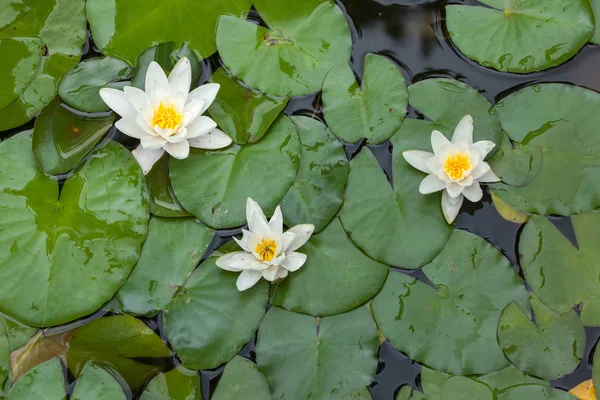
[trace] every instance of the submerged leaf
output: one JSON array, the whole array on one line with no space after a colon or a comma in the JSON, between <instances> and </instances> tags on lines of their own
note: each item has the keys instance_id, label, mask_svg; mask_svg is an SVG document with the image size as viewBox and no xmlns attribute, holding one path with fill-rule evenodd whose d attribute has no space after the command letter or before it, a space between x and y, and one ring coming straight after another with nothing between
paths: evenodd
<instances>
[{"instance_id":1,"label":"submerged leaf","mask_svg":"<svg viewBox=\"0 0 600 400\"><path fill-rule=\"evenodd\" d=\"M11 374L13 381L17 380L23 375L38 365L56 357L66 362L66 355L69 341L73 335L71 331L48 335L40 331L28 341L20 348L13 351L10 356Z\"/></svg>"}]
</instances>

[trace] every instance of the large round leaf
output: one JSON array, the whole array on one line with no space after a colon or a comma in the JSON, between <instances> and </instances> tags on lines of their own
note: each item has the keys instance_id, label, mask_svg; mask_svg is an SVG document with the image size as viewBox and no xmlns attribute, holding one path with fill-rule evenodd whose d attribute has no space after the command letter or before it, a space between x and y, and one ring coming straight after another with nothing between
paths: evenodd
<instances>
[{"instance_id":1,"label":"large round leaf","mask_svg":"<svg viewBox=\"0 0 600 400\"><path fill-rule=\"evenodd\" d=\"M373 154L366 147L350 163L350 170L344 203L340 212L340 217L345 229L355 243L371 257L384 263L405 268L417 268L432 260L443 248L451 234L452 228L444 219L441 208L441 192L425 196L419 193L419 184L426 175L410 166L401 155L404 150L431 150L429 143L432 124L424 121L406 120L401 129L393 138L393 189L390 185Z\"/></svg>"},{"instance_id":2,"label":"large round leaf","mask_svg":"<svg viewBox=\"0 0 600 400\"><path fill-rule=\"evenodd\" d=\"M24 0L24 4L29 7L29 11L10 26L0 31L0 40L22 37L38 37L41 41L40 49L44 54L33 78L29 83L21 82L24 86L19 88L19 96L9 105L4 108L0 107L0 131L20 126L34 117L55 97L60 79L79 62L81 54L81 49L86 37L85 2L78 0ZM32 67L31 62L24 59L23 65L19 64L19 74L30 73ZM3 85L6 80L2 78Z\"/></svg>"},{"instance_id":3,"label":"large round leaf","mask_svg":"<svg viewBox=\"0 0 600 400\"><path fill-rule=\"evenodd\" d=\"M526 373L546 379L556 379L573 371L580 363L585 347L585 331L582 323L575 311L571 310L561 315L555 313L533 296L529 296L535 320L531 321L529 315L525 314L517 304L512 302L503 310L498 323L498 341L506 356L513 364Z\"/></svg>"},{"instance_id":4,"label":"large round leaf","mask_svg":"<svg viewBox=\"0 0 600 400\"><path fill-rule=\"evenodd\" d=\"M382 290L372 303L374 315L381 331L394 345L412 359L442 371L458 374L482 374L502 368L508 363L496 339L498 319L502 310L509 302L514 301L524 309L528 310L527 293L521 280L501 253L484 240L466 232L456 230L453 234L445 248L431 263L423 267L423 271L433 283L433 287L402 273L396 272L390 274Z\"/></svg>"},{"instance_id":5,"label":"large round leaf","mask_svg":"<svg viewBox=\"0 0 600 400\"><path fill-rule=\"evenodd\" d=\"M575 305L581 305L581 318L584 325L589 326L600 326L600 283L598 279L600 272L600 254L597 247L600 242L600 210L572 217L572 221L578 244L578 249L547 219L540 216L532 217L522 232L519 243L519 252L521 256L521 265L527 282L535 294L545 304L558 313L566 313Z\"/></svg>"},{"instance_id":6,"label":"large round leaf","mask_svg":"<svg viewBox=\"0 0 600 400\"><path fill-rule=\"evenodd\" d=\"M166 373L160 373L155 377L150 382L146 387L139 400L197 400L201 399L200 390L200 378L197 371L188 370L181 366L178 367Z\"/></svg>"},{"instance_id":7,"label":"large round leaf","mask_svg":"<svg viewBox=\"0 0 600 400\"><path fill-rule=\"evenodd\" d=\"M170 156L165 153L153 166L146 176L146 180L149 194L149 210L153 215L161 217L187 217L192 215L184 209L176 198L169 175L169 162Z\"/></svg>"},{"instance_id":8,"label":"large round leaf","mask_svg":"<svg viewBox=\"0 0 600 400\"><path fill-rule=\"evenodd\" d=\"M365 58L364 73L361 86L356 80L353 72L348 64L344 63L333 68L324 82L322 98L324 115L328 125L335 135L347 142L352 143L365 138L371 144L379 144L390 138L400 127L405 116L408 99L406 83L398 67L385 57L369 53Z\"/></svg>"},{"instance_id":9,"label":"large round leaf","mask_svg":"<svg viewBox=\"0 0 600 400\"><path fill-rule=\"evenodd\" d=\"M66 74L62 80L59 87L59 92L61 99L71 106L79 110L87 112L98 112L109 111L110 109L102 99L99 94L99 90L103 88L110 88L121 89L125 86L129 86L129 82L118 82L130 78L132 74L131 68L124 62L118 59L107 57L100 57L86 60L82 62Z\"/></svg>"},{"instance_id":10,"label":"large round leaf","mask_svg":"<svg viewBox=\"0 0 600 400\"><path fill-rule=\"evenodd\" d=\"M542 167L532 182L523 187L513 187L502 184L494 185L494 193L503 200L524 211L547 215L551 214L568 215L582 213L600 207L600 137L597 133L600 125L600 94L580 87L563 84L537 84L523 89L503 99L496 107L501 119L503 128L514 141L521 145L541 149L543 154Z\"/></svg>"},{"instance_id":11,"label":"large round leaf","mask_svg":"<svg viewBox=\"0 0 600 400\"><path fill-rule=\"evenodd\" d=\"M229 400L234 399L255 400L261 400L272 399L269 387L265 378L258 370L254 363L237 355L226 366L222 376L212 399L215 400Z\"/></svg>"},{"instance_id":12,"label":"large round leaf","mask_svg":"<svg viewBox=\"0 0 600 400\"><path fill-rule=\"evenodd\" d=\"M214 231L193 218L160 218L154 217L150 219L148 237L142 248L140 259L128 279L115 296L115 301L119 310L128 313L148 316L156 314L168 305L176 292L184 283L202 257L214 235Z\"/></svg>"},{"instance_id":13,"label":"large round leaf","mask_svg":"<svg viewBox=\"0 0 600 400\"><path fill-rule=\"evenodd\" d=\"M85 366L82 371L76 384L70 400L128 400L119 382L109 372L102 368L95 365L90 361Z\"/></svg>"},{"instance_id":14,"label":"large round leaf","mask_svg":"<svg viewBox=\"0 0 600 400\"><path fill-rule=\"evenodd\" d=\"M300 270L292 274L279 284L272 303L292 311L310 314L314 316L333 315L349 311L364 303L375 295L384 283L389 270L388 266L374 261L363 254L351 241L344 231L337 217L319 234L312 237L299 251L307 255L307 260Z\"/></svg>"},{"instance_id":15,"label":"large round leaf","mask_svg":"<svg viewBox=\"0 0 600 400\"><path fill-rule=\"evenodd\" d=\"M86 364L91 360L97 365L113 370L120 374L135 392L158 372L164 371L167 366L160 360L170 356L169 349L159 336L142 322L133 317L125 315L119 315L97 319L75 330L69 344L67 356L69 369L75 377L79 377Z\"/></svg>"},{"instance_id":16,"label":"large round leaf","mask_svg":"<svg viewBox=\"0 0 600 400\"><path fill-rule=\"evenodd\" d=\"M377 367L377 354L378 344L377 329L367 308L361 307L345 314L317 319L309 316L288 311L275 307L271 307L259 329L256 353L257 364L267 379L274 398L306 399L321 400L334 399L369 385Z\"/></svg>"},{"instance_id":17,"label":"large round leaf","mask_svg":"<svg viewBox=\"0 0 600 400\"><path fill-rule=\"evenodd\" d=\"M239 292L236 287L238 274L221 270L215 263L215 258L211 258L200 265L164 312L164 325L165 333L172 347L187 368L200 370L214 368L232 359L253 336L265 313L268 297L268 283L263 280L247 291Z\"/></svg>"},{"instance_id":18,"label":"large round leaf","mask_svg":"<svg viewBox=\"0 0 600 400\"><path fill-rule=\"evenodd\" d=\"M148 216L146 187L141 169L128 150L112 141L88 158L65 182L60 194L56 180L45 175L35 162L31 149L31 136L25 132L0 143L0 216L0 310L5 313L31 326L46 326L62 324L86 315L98 309L122 286L138 258L141 245L146 237Z\"/></svg>"},{"instance_id":19,"label":"large round leaf","mask_svg":"<svg viewBox=\"0 0 600 400\"><path fill-rule=\"evenodd\" d=\"M6 400L66 400L66 393L65 380L62 366L59 358L55 358L37 366L25 374L16 382L7 395Z\"/></svg>"},{"instance_id":20,"label":"large round leaf","mask_svg":"<svg viewBox=\"0 0 600 400\"><path fill-rule=\"evenodd\" d=\"M288 98L270 96L248 87L242 82L238 80L222 67L215 71L211 78L211 82L219 84L220 88L216 98L208 110L210 115L224 132L228 134L238 144L254 143L261 139L268 129L288 103Z\"/></svg>"},{"instance_id":21,"label":"large round leaf","mask_svg":"<svg viewBox=\"0 0 600 400\"><path fill-rule=\"evenodd\" d=\"M175 4L161 0L89 0L87 4L87 14L95 44L105 54L126 60L129 64L134 65L138 56L145 50L157 43L174 42L178 45L186 43L204 58L209 56L216 51L215 37L216 25L220 15L244 16L250 10L250 0L225 0L201 2L193 0L183 0Z\"/></svg>"},{"instance_id":22,"label":"large round leaf","mask_svg":"<svg viewBox=\"0 0 600 400\"><path fill-rule=\"evenodd\" d=\"M36 120L33 132L33 139L32 148L37 161L46 174L61 174L66 173L78 165L81 161L105 135L111 128L115 118L114 114L98 117L84 116L74 112L62 104L57 96L41 113Z\"/></svg>"},{"instance_id":23,"label":"large round leaf","mask_svg":"<svg viewBox=\"0 0 600 400\"><path fill-rule=\"evenodd\" d=\"M289 226L308 223L315 225L315 232L319 232L329 223L339 210L343 200L344 191L348 175L348 164L342 144L334 137L326 126L319 121L306 117L296 116L291 119L297 126L302 147L301 151L300 166L295 181L281 202L281 206L284 217L284 222Z\"/></svg>"},{"instance_id":24,"label":"large round leaf","mask_svg":"<svg viewBox=\"0 0 600 400\"><path fill-rule=\"evenodd\" d=\"M567 3L561 0L482 0L488 7L461 5L450 5L446 7L446 21L451 40L465 55L486 67L490 67L498 70L519 73L527 73L547 69L561 64L576 54L579 50L591 37L594 31L594 22L589 0L572 0Z\"/></svg>"},{"instance_id":25,"label":"large round leaf","mask_svg":"<svg viewBox=\"0 0 600 400\"><path fill-rule=\"evenodd\" d=\"M234 145L222 150L212 151L193 149L187 159L179 160L172 158L169 165L171 182L176 195L182 206L209 226L220 229L236 227L246 223L245 212L246 199L251 196L268 213L272 212L294 181L300 161L300 144L296 127L288 117L281 116L272 126L265 136L258 143L244 146Z\"/></svg>"},{"instance_id":26,"label":"large round leaf","mask_svg":"<svg viewBox=\"0 0 600 400\"><path fill-rule=\"evenodd\" d=\"M43 43L37 38L5 38L0 40L0 74L0 80L2 84L0 87L0 110L14 101L24 91L34 78L40 65L43 53Z\"/></svg>"},{"instance_id":27,"label":"large round leaf","mask_svg":"<svg viewBox=\"0 0 600 400\"><path fill-rule=\"evenodd\" d=\"M249 85L266 93L281 96L291 95L295 96L311 94L319 90L327 73L337 64L348 61L350 57L352 41L347 21L343 13L333 0L253 0L253 4L268 28L253 23L244 19L231 16L221 16L217 32L217 46L224 63L230 71Z\"/></svg>"}]
</instances>

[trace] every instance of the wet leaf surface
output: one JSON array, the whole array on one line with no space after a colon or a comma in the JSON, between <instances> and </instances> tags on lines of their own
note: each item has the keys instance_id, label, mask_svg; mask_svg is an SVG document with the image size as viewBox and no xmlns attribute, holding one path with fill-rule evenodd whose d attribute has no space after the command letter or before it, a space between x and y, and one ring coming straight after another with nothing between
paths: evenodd
<instances>
[{"instance_id":1,"label":"wet leaf surface","mask_svg":"<svg viewBox=\"0 0 600 400\"><path fill-rule=\"evenodd\" d=\"M0 39L0 52L3 56L0 60L0 78L2 81L0 88L0 110L10 104L17 99L34 79L41 62L43 53L43 43L37 38L21 38L17 37Z\"/></svg>"}]
</instances>

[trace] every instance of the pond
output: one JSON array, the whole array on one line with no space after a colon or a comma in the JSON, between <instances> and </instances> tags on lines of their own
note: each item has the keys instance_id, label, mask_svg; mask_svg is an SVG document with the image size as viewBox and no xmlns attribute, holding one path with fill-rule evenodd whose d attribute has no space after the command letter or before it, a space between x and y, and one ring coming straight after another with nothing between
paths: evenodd
<instances>
[{"instance_id":1,"label":"pond","mask_svg":"<svg viewBox=\"0 0 600 400\"><path fill-rule=\"evenodd\" d=\"M600 101L600 35L595 31L594 10L600 10L600 0L222 0L129 0L0 0L0 393L0 399L219 399L396 399L595 399L594 349L600 337Z\"/></svg>"}]
</instances>

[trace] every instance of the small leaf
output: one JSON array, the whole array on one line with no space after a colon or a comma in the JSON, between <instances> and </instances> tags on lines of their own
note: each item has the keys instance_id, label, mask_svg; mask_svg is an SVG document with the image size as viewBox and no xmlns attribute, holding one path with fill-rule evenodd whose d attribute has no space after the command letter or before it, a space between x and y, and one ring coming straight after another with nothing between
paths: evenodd
<instances>
[{"instance_id":1,"label":"small leaf","mask_svg":"<svg viewBox=\"0 0 600 400\"><path fill-rule=\"evenodd\" d=\"M531 215L521 211L516 208L505 202L494 193L492 193L491 198L494 206L498 212L505 220L518 224L523 224L527 222L531 216Z\"/></svg>"},{"instance_id":2,"label":"small leaf","mask_svg":"<svg viewBox=\"0 0 600 400\"><path fill-rule=\"evenodd\" d=\"M72 395L71 400L128 400L119 382L106 370L95 365L90 361L85 366L82 371L76 384Z\"/></svg>"},{"instance_id":3,"label":"small leaf","mask_svg":"<svg viewBox=\"0 0 600 400\"><path fill-rule=\"evenodd\" d=\"M581 400L597 400L595 388L593 384L593 379L588 380L584 381L569 391L569 393Z\"/></svg>"},{"instance_id":4,"label":"small leaf","mask_svg":"<svg viewBox=\"0 0 600 400\"><path fill-rule=\"evenodd\" d=\"M272 398L267 381L257 368L253 362L239 356L235 356L225 367L224 371L213 397L212 400L229 400L234 399L255 400L263 400Z\"/></svg>"}]
</instances>

